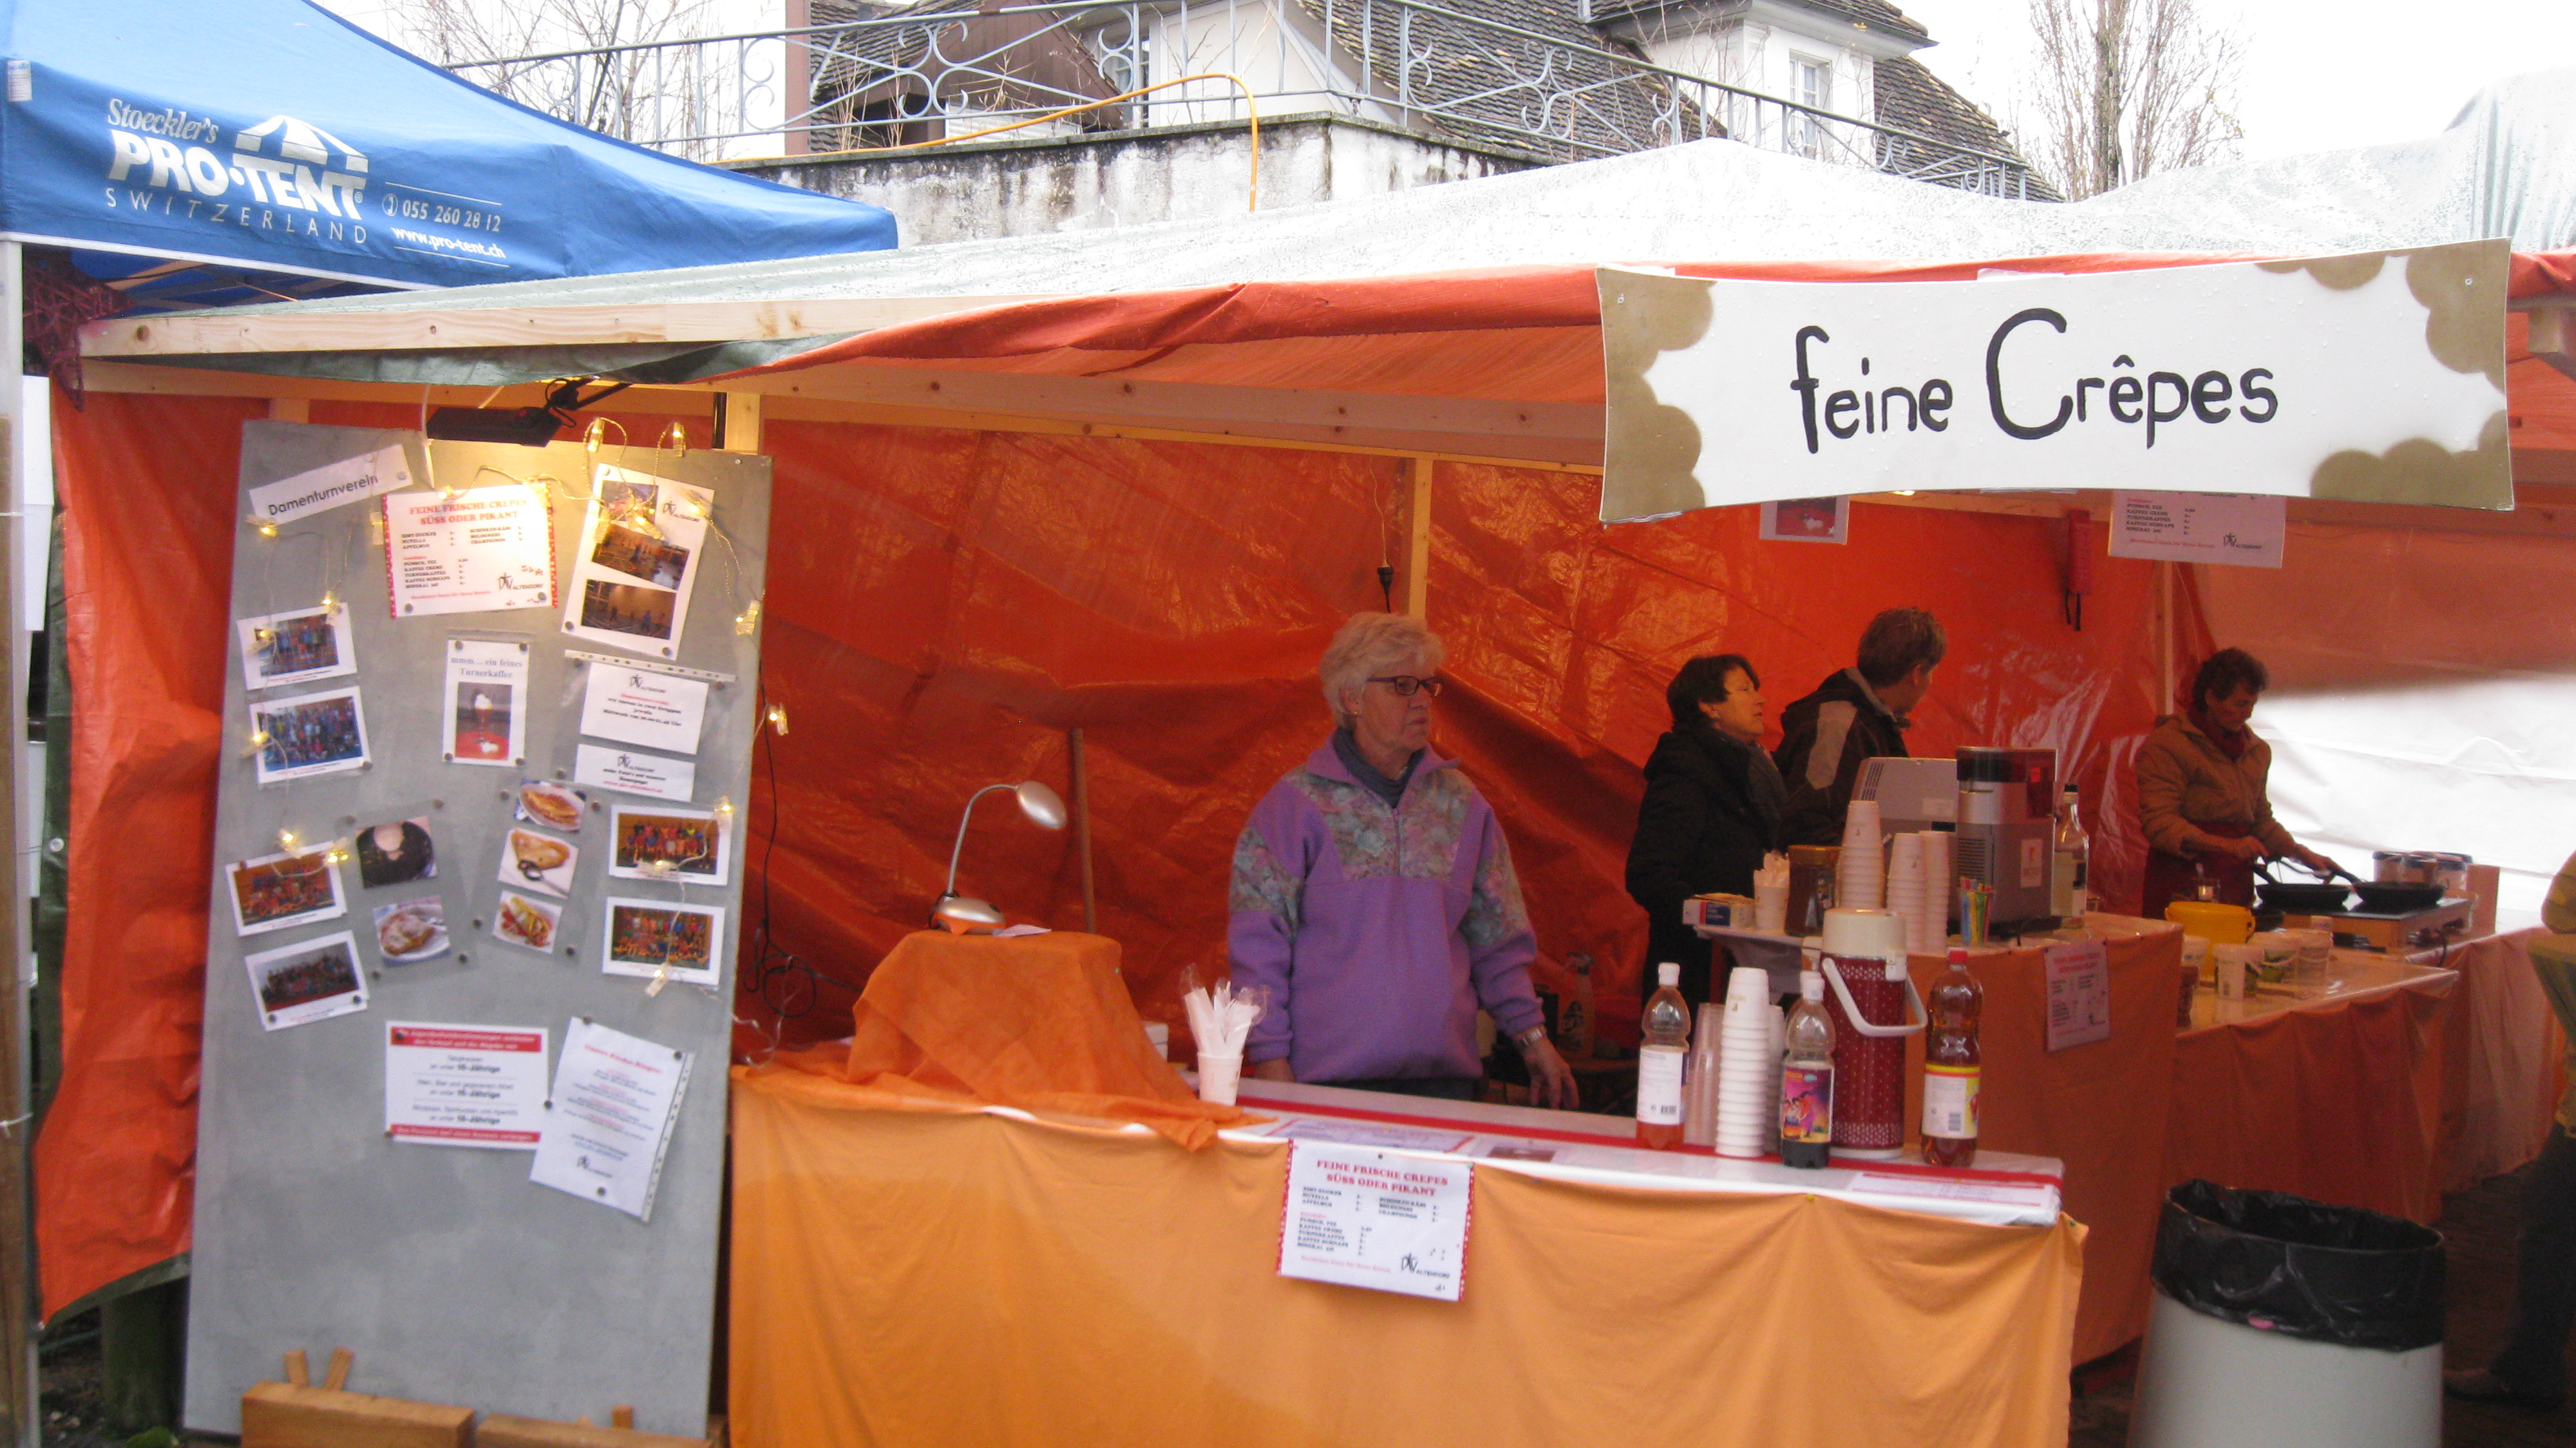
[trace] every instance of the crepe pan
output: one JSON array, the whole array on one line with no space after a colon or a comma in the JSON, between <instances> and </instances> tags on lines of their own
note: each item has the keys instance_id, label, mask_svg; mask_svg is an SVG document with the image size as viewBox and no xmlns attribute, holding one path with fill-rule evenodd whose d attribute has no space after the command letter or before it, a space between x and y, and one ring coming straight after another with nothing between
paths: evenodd
<instances>
[{"instance_id":1,"label":"crepe pan","mask_svg":"<svg viewBox=\"0 0 2576 1448\"><path fill-rule=\"evenodd\" d=\"M2261 877L2256 887L2261 904L2267 908L2302 914L2339 913L2345 909L2349 893L2345 885L2334 883L2330 877L2316 882L2285 882L2273 880L2270 861L2266 860L2255 867ZM2331 874L2344 874L2339 869Z\"/></svg>"}]
</instances>

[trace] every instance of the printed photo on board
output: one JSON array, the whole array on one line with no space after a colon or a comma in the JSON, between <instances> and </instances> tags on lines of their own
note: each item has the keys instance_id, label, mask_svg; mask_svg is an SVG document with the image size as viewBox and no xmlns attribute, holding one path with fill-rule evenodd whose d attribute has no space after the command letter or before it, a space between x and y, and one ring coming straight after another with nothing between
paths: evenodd
<instances>
[{"instance_id":1,"label":"printed photo on board","mask_svg":"<svg viewBox=\"0 0 2576 1448\"><path fill-rule=\"evenodd\" d=\"M344 604L239 620L238 627L246 688L253 691L354 673L356 666Z\"/></svg>"},{"instance_id":2,"label":"printed photo on board","mask_svg":"<svg viewBox=\"0 0 2576 1448\"><path fill-rule=\"evenodd\" d=\"M612 898L605 901L607 952L604 969L613 974L644 976L663 974L688 983L714 984L718 975L714 956L722 938L722 908L684 906L644 900Z\"/></svg>"},{"instance_id":3,"label":"printed photo on board","mask_svg":"<svg viewBox=\"0 0 2576 1448\"><path fill-rule=\"evenodd\" d=\"M374 888L436 877L434 849L426 817L383 823L358 831L354 848L363 887Z\"/></svg>"},{"instance_id":4,"label":"printed photo on board","mask_svg":"<svg viewBox=\"0 0 2576 1448\"><path fill-rule=\"evenodd\" d=\"M503 941L542 953L550 953L556 942L562 906L503 890L494 918L494 933Z\"/></svg>"},{"instance_id":5,"label":"printed photo on board","mask_svg":"<svg viewBox=\"0 0 2576 1448\"><path fill-rule=\"evenodd\" d=\"M726 836L723 819L709 812L629 809L621 806L612 811L613 852L610 871L612 877L716 885L727 883Z\"/></svg>"},{"instance_id":6,"label":"printed photo on board","mask_svg":"<svg viewBox=\"0 0 2576 1448\"><path fill-rule=\"evenodd\" d=\"M514 828L506 832L504 850L499 872L500 883L523 886L559 898L569 895L580 850L570 843L538 832Z\"/></svg>"},{"instance_id":7,"label":"printed photo on board","mask_svg":"<svg viewBox=\"0 0 2576 1448\"><path fill-rule=\"evenodd\" d=\"M353 935L345 931L336 935L247 956L245 965L256 994L264 1027L273 1031L364 1009L365 999Z\"/></svg>"},{"instance_id":8,"label":"printed photo on board","mask_svg":"<svg viewBox=\"0 0 2576 1448\"><path fill-rule=\"evenodd\" d=\"M601 469L596 482L599 514L604 521L637 522L649 527L659 501L660 489L658 485L616 469Z\"/></svg>"},{"instance_id":9,"label":"printed photo on board","mask_svg":"<svg viewBox=\"0 0 2576 1448\"><path fill-rule=\"evenodd\" d=\"M510 759L515 687L506 683L463 681L457 685L454 698L451 752L456 759L497 762Z\"/></svg>"},{"instance_id":10,"label":"printed photo on board","mask_svg":"<svg viewBox=\"0 0 2576 1448\"><path fill-rule=\"evenodd\" d=\"M521 821L569 831L577 831L582 827L586 796L559 783L541 780L523 780L516 795L515 814Z\"/></svg>"},{"instance_id":11,"label":"printed photo on board","mask_svg":"<svg viewBox=\"0 0 2576 1448\"><path fill-rule=\"evenodd\" d=\"M258 746L257 775L261 784L358 769L368 764L368 751L357 688L252 704L253 736Z\"/></svg>"},{"instance_id":12,"label":"printed photo on board","mask_svg":"<svg viewBox=\"0 0 2576 1448\"><path fill-rule=\"evenodd\" d=\"M669 591L637 585L614 584L594 578L585 585L581 619L581 627L661 640L671 639L675 595Z\"/></svg>"},{"instance_id":13,"label":"printed photo on board","mask_svg":"<svg viewBox=\"0 0 2576 1448\"><path fill-rule=\"evenodd\" d=\"M372 913L381 957L387 964L405 964L437 958L448 953L449 939L441 897L431 896L376 908Z\"/></svg>"},{"instance_id":14,"label":"printed photo on board","mask_svg":"<svg viewBox=\"0 0 2576 1448\"><path fill-rule=\"evenodd\" d=\"M590 562L665 589L677 589L684 576L691 551L663 539L645 527L631 527L604 522Z\"/></svg>"},{"instance_id":15,"label":"printed photo on board","mask_svg":"<svg viewBox=\"0 0 2576 1448\"><path fill-rule=\"evenodd\" d=\"M228 884L236 915L237 934L247 936L342 916L346 911L339 880L326 847L302 853L287 853L236 863L227 867Z\"/></svg>"}]
</instances>

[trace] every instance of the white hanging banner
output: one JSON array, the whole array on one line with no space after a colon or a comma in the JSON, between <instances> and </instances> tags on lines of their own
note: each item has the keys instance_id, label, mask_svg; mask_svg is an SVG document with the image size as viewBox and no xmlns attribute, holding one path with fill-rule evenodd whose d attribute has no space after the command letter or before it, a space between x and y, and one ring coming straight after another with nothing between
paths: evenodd
<instances>
[{"instance_id":1,"label":"white hanging banner","mask_svg":"<svg viewBox=\"0 0 2576 1448\"><path fill-rule=\"evenodd\" d=\"M2512 506L2504 369L2509 242L2500 239L2385 253L2062 275L1992 274L1978 281L1805 283L1703 279L1608 268L1597 271L1605 350L1605 522L1661 516L1699 507L1898 490L2097 488L2239 493L2506 509Z\"/></svg>"}]
</instances>

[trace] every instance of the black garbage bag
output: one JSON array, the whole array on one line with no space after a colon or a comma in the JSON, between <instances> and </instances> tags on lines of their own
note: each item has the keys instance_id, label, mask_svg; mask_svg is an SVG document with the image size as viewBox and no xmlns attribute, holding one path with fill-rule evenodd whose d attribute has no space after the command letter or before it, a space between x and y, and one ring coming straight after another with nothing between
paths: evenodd
<instances>
[{"instance_id":1,"label":"black garbage bag","mask_svg":"<svg viewBox=\"0 0 2576 1448\"><path fill-rule=\"evenodd\" d=\"M2287 1193L2235 1190L2195 1178L2167 1193L2154 1250L2152 1279L2167 1295L2196 1311L2263 1330L2351 1347L2404 1351L2437 1344L2444 1339L2445 1256L2441 1234L2418 1223L2358 1208L2327 1205Z\"/></svg>"}]
</instances>

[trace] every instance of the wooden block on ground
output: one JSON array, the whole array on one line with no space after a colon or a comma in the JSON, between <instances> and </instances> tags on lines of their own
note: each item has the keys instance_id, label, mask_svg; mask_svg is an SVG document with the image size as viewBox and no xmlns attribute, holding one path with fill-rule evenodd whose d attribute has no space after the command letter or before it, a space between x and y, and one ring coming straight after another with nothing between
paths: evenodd
<instances>
[{"instance_id":1,"label":"wooden block on ground","mask_svg":"<svg viewBox=\"0 0 2576 1448\"><path fill-rule=\"evenodd\" d=\"M242 1448L469 1448L472 1410L282 1383L261 1383L248 1390L242 1398Z\"/></svg>"},{"instance_id":2,"label":"wooden block on ground","mask_svg":"<svg viewBox=\"0 0 2576 1448\"><path fill-rule=\"evenodd\" d=\"M645 1432L619 1427L602 1427L584 1423L565 1423L499 1414L486 1415L477 1427L474 1440L476 1448L710 1448L708 1439Z\"/></svg>"}]
</instances>

